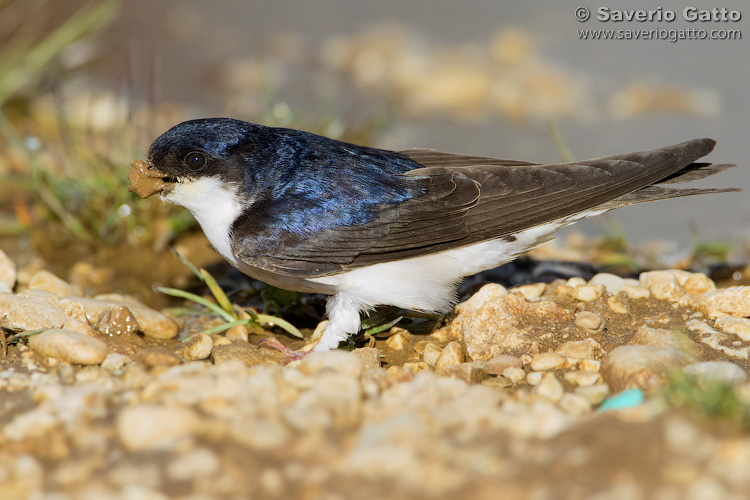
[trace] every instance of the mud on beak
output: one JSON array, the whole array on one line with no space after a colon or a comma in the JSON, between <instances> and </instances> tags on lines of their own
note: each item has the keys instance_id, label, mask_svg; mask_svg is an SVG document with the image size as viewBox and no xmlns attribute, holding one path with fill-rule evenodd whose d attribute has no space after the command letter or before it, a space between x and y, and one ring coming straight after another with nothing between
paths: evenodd
<instances>
[{"instance_id":1,"label":"mud on beak","mask_svg":"<svg viewBox=\"0 0 750 500\"><path fill-rule=\"evenodd\" d=\"M129 191L134 193L142 198L146 198L157 193L165 194L169 192L174 188L175 180L154 169L150 169L146 163L140 160L135 160L131 163L131 167L128 175L129 185Z\"/></svg>"}]
</instances>

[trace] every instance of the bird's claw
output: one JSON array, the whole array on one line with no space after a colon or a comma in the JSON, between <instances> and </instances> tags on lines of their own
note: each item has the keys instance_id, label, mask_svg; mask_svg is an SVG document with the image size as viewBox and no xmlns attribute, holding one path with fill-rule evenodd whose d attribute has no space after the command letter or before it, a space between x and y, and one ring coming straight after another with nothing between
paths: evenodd
<instances>
[{"instance_id":1,"label":"bird's claw","mask_svg":"<svg viewBox=\"0 0 750 500\"><path fill-rule=\"evenodd\" d=\"M258 345L265 345L276 349L283 353L284 357L280 359L280 364L285 365L290 363L290 362L302 359L309 354L310 351L298 351L290 348L281 343L276 337L268 337L260 341Z\"/></svg>"}]
</instances>

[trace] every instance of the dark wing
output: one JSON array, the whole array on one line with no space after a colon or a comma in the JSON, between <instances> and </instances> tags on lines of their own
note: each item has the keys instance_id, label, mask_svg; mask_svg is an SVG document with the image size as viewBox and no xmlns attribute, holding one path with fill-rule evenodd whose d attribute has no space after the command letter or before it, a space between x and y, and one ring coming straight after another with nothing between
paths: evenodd
<instances>
[{"instance_id":1,"label":"dark wing","mask_svg":"<svg viewBox=\"0 0 750 500\"><path fill-rule=\"evenodd\" d=\"M652 200L729 190L676 190L654 185L662 181L674 183L710 175L727 167L692 163L712 150L715 141L699 139L659 149L566 164L544 165L450 154L427 150L406 150L398 153L426 166L403 174L401 180L413 190L424 194L400 203L381 207L377 217L365 224L331 228L305 238L295 235L283 236L272 252L259 252L249 239L237 245L237 254L250 265L283 275L306 278L338 273L364 266L447 250L497 238L598 207L606 209Z\"/></svg>"}]
</instances>

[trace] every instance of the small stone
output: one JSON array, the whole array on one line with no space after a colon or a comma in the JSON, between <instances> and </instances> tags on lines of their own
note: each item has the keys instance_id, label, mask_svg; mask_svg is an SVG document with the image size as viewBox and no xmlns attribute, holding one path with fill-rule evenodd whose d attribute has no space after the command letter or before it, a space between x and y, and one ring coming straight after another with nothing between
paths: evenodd
<instances>
[{"instance_id":1,"label":"small stone","mask_svg":"<svg viewBox=\"0 0 750 500\"><path fill-rule=\"evenodd\" d=\"M564 389L562 385L558 380L555 375L551 373L547 373L535 387L532 393L545 398L553 402L557 402L561 400L564 394Z\"/></svg>"},{"instance_id":2,"label":"small stone","mask_svg":"<svg viewBox=\"0 0 750 500\"><path fill-rule=\"evenodd\" d=\"M50 329L40 334L32 336L29 340L29 346L35 351L44 356L54 357L73 364L99 364L107 357L108 349L104 342L73 331L58 329Z\"/></svg>"},{"instance_id":3,"label":"small stone","mask_svg":"<svg viewBox=\"0 0 750 500\"><path fill-rule=\"evenodd\" d=\"M692 299L682 285L688 278L690 273L679 272L675 270L667 271L654 271L641 273L639 277L641 286L649 290L655 299L661 300L665 300L687 306L692 304Z\"/></svg>"},{"instance_id":4,"label":"small stone","mask_svg":"<svg viewBox=\"0 0 750 500\"><path fill-rule=\"evenodd\" d=\"M558 354L554 353L542 353L533 357L530 365L532 370L537 371L541 371L554 370L559 368L563 368L566 363L566 359Z\"/></svg>"},{"instance_id":5,"label":"small stone","mask_svg":"<svg viewBox=\"0 0 750 500\"><path fill-rule=\"evenodd\" d=\"M681 332L662 329L651 328L646 326L641 326L636 332L629 342L630 345L649 345L667 347L692 355L699 355L702 351L699 345Z\"/></svg>"},{"instance_id":6,"label":"small stone","mask_svg":"<svg viewBox=\"0 0 750 500\"><path fill-rule=\"evenodd\" d=\"M139 329L138 321L127 307L123 305L112 305L105 310L100 316L96 324L96 330L103 334L111 337L126 336L134 335Z\"/></svg>"},{"instance_id":7,"label":"small stone","mask_svg":"<svg viewBox=\"0 0 750 500\"><path fill-rule=\"evenodd\" d=\"M162 366L175 366L181 364L181 359L171 351L164 347L146 347L138 350L134 356L134 360L147 366L153 367Z\"/></svg>"},{"instance_id":8,"label":"small stone","mask_svg":"<svg viewBox=\"0 0 750 500\"><path fill-rule=\"evenodd\" d=\"M626 292L621 292L607 299L607 303L610 309L614 312L618 314L627 314L629 311L629 297Z\"/></svg>"},{"instance_id":9,"label":"small stone","mask_svg":"<svg viewBox=\"0 0 750 500\"><path fill-rule=\"evenodd\" d=\"M629 299L635 300L640 299L649 298L651 294L649 290L643 287L625 284L620 289L620 291L625 293Z\"/></svg>"},{"instance_id":10,"label":"small stone","mask_svg":"<svg viewBox=\"0 0 750 500\"><path fill-rule=\"evenodd\" d=\"M476 312L488 303L493 301L500 297L508 295L508 291L501 285L496 283L491 283L484 286L467 300L455 306L455 312L460 315L467 312L472 313Z\"/></svg>"},{"instance_id":11,"label":"small stone","mask_svg":"<svg viewBox=\"0 0 750 500\"><path fill-rule=\"evenodd\" d=\"M403 367L409 370L414 373L417 373L425 371L430 371L430 365L423 361L411 361L403 363Z\"/></svg>"},{"instance_id":12,"label":"small stone","mask_svg":"<svg viewBox=\"0 0 750 500\"><path fill-rule=\"evenodd\" d=\"M609 386L605 382L591 386L587 386L577 387L575 390L575 394L582 396L592 405L597 405L603 402L608 397L611 392Z\"/></svg>"},{"instance_id":13,"label":"small stone","mask_svg":"<svg viewBox=\"0 0 750 500\"><path fill-rule=\"evenodd\" d=\"M122 445L130 452L164 450L172 446L180 439L188 436L197 429L200 422L199 418L193 411L186 408L159 406L152 404L141 404L137 406L126 408L119 413L116 424L118 437Z\"/></svg>"},{"instance_id":14,"label":"small stone","mask_svg":"<svg viewBox=\"0 0 750 500\"><path fill-rule=\"evenodd\" d=\"M456 341L452 341L446 346L441 353L434 366L437 373L439 374L448 366L462 363L465 361L465 357L463 349L460 343Z\"/></svg>"},{"instance_id":15,"label":"small stone","mask_svg":"<svg viewBox=\"0 0 750 500\"><path fill-rule=\"evenodd\" d=\"M232 343L220 346L214 345L212 352L212 359L214 363L218 365L233 360L239 360L247 366L254 366L267 363L276 363L281 359L282 355L278 350L267 348L259 348L256 345L243 343Z\"/></svg>"},{"instance_id":16,"label":"small stone","mask_svg":"<svg viewBox=\"0 0 750 500\"><path fill-rule=\"evenodd\" d=\"M540 299L544 292L546 287L546 283L537 283L533 284L522 285L517 287L512 290L514 292L519 293L524 296L527 300L532 301Z\"/></svg>"},{"instance_id":17,"label":"small stone","mask_svg":"<svg viewBox=\"0 0 750 500\"><path fill-rule=\"evenodd\" d=\"M312 375L324 370L331 370L347 377L354 379L358 378L362 373L364 369L364 364L362 358L349 352L341 350L332 350L321 352L313 352L301 359L296 366L299 371L307 375Z\"/></svg>"},{"instance_id":18,"label":"small stone","mask_svg":"<svg viewBox=\"0 0 750 500\"><path fill-rule=\"evenodd\" d=\"M682 285L689 295L695 296L702 295L708 292L716 290L714 282L703 273L692 273L690 276Z\"/></svg>"},{"instance_id":19,"label":"small stone","mask_svg":"<svg viewBox=\"0 0 750 500\"><path fill-rule=\"evenodd\" d=\"M447 342L454 340L458 340L461 338L460 329L456 325L454 320L448 327L440 328L432 332L429 337L435 341L440 343Z\"/></svg>"},{"instance_id":20,"label":"small stone","mask_svg":"<svg viewBox=\"0 0 750 500\"><path fill-rule=\"evenodd\" d=\"M437 344L433 343L429 343L424 346L424 349L422 354L422 358L429 366L434 366L439 358L443 350Z\"/></svg>"},{"instance_id":21,"label":"small stone","mask_svg":"<svg viewBox=\"0 0 750 500\"><path fill-rule=\"evenodd\" d=\"M167 464L166 471L167 478L172 481L191 481L197 478L214 476L220 470L220 461L214 452L206 448L199 448L190 451L183 455L173 459Z\"/></svg>"},{"instance_id":22,"label":"small stone","mask_svg":"<svg viewBox=\"0 0 750 500\"><path fill-rule=\"evenodd\" d=\"M249 328L245 325L239 324L235 325L225 332L225 338L231 342L240 342L247 343L249 340Z\"/></svg>"},{"instance_id":23,"label":"small stone","mask_svg":"<svg viewBox=\"0 0 750 500\"><path fill-rule=\"evenodd\" d=\"M223 336L215 336L214 339L214 346L221 346L228 345L232 343L231 340L230 340Z\"/></svg>"},{"instance_id":24,"label":"small stone","mask_svg":"<svg viewBox=\"0 0 750 500\"><path fill-rule=\"evenodd\" d=\"M540 383L544 374L543 372L529 372L526 376L526 380L529 385L535 386Z\"/></svg>"},{"instance_id":25,"label":"small stone","mask_svg":"<svg viewBox=\"0 0 750 500\"><path fill-rule=\"evenodd\" d=\"M704 314L710 318L716 318L724 316L730 316L738 318L745 318L750 316L750 286L737 286L707 293L700 298L696 304L698 309Z\"/></svg>"},{"instance_id":26,"label":"small stone","mask_svg":"<svg viewBox=\"0 0 750 500\"><path fill-rule=\"evenodd\" d=\"M666 347L647 345L636 345L634 346L620 346L611 351L604 359L602 364L601 373L614 392L619 392L627 388L636 387L651 393L658 390L667 376L674 371L693 361L692 357L680 351Z\"/></svg>"},{"instance_id":27,"label":"small stone","mask_svg":"<svg viewBox=\"0 0 750 500\"><path fill-rule=\"evenodd\" d=\"M122 354L110 352L101 364L101 368L110 372L113 372L121 369L127 364L133 362L129 357Z\"/></svg>"},{"instance_id":28,"label":"small stone","mask_svg":"<svg viewBox=\"0 0 750 500\"><path fill-rule=\"evenodd\" d=\"M7 285L6 289L9 293L15 287L17 275L17 268L14 262L0 249L0 283Z\"/></svg>"},{"instance_id":29,"label":"small stone","mask_svg":"<svg viewBox=\"0 0 750 500\"><path fill-rule=\"evenodd\" d=\"M469 356L475 360L487 360L498 354L520 355L529 351L540 336L551 331L564 331L570 328L570 316L567 311L557 304L550 301L529 302L516 294L508 294L487 303L476 312L464 314L461 323L460 330Z\"/></svg>"},{"instance_id":30,"label":"small stone","mask_svg":"<svg viewBox=\"0 0 750 500\"><path fill-rule=\"evenodd\" d=\"M606 290L604 285L583 285L574 288L570 295L573 298L582 302L590 302L598 299L603 296Z\"/></svg>"},{"instance_id":31,"label":"small stone","mask_svg":"<svg viewBox=\"0 0 750 500\"><path fill-rule=\"evenodd\" d=\"M596 372L600 371L601 365L601 361L590 359L581 359L578 364L580 370L585 371L596 371Z\"/></svg>"},{"instance_id":32,"label":"small stone","mask_svg":"<svg viewBox=\"0 0 750 500\"><path fill-rule=\"evenodd\" d=\"M380 352L378 349L370 347L365 347L352 350L352 354L359 357L363 364L363 368L364 370L380 368L381 362Z\"/></svg>"},{"instance_id":33,"label":"small stone","mask_svg":"<svg viewBox=\"0 0 750 500\"><path fill-rule=\"evenodd\" d=\"M30 279L28 286L31 289L38 289L45 290L54 294L59 298L71 296L80 296L83 294L81 287L70 284L46 270L37 271Z\"/></svg>"},{"instance_id":34,"label":"small stone","mask_svg":"<svg viewBox=\"0 0 750 500\"><path fill-rule=\"evenodd\" d=\"M717 331L710 326L705 322L694 319L686 323L688 329L700 335L699 341L713 349L735 358L746 359L750 356L750 346L735 347L728 345L730 338L725 334Z\"/></svg>"},{"instance_id":35,"label":"small stone","mask_svg":"<svg viewBox=\"0 0 750 500\"><path fill-rule=\"evenodd\" d=\"M126 306L135 318L142 332L147 336L159 339L170 339L177 336L178 330L177 325L173 319L166 315L150 308L133 298L128 296L117 294L103 294L93 299L81 297L69 297L70 300L82 304L85 308L87 317L90 323L96 324L103 313L113 305Z\"/></svg>"},{"instance_id":36,"label":"small stone","mask_svg":"<svg viewBox=\"0 0 750 500\"><path fill-rule=\"evenodd\" d=\"M87 317L85 309L83 305L79 303L66 298L62 298L59 302L63 309L65 313L66 319L75 319L90 324Z\"/></svg>"},{"instance_id":37,"label":"small stone","mask_svg":"<svg viewBox=\"0 0 750 500\"><path fill-rule=\"evenodd\" d=\"M386 339L385 343L388 348L395 350L404 350L412 348L411 335L407 330L396 327L390 329L391 335Z\"/></svg>"},{"instance_id":38,"label":"small stone","mask_svg":"<svg viewBox=\"0 0 750 500\"><path fill-rule=\"evenodd\" d=\"M742 340L746 342L750 342L750 319L729 317L728 315L723 317L720 317L715 320L715 326L725 333L738 335L737 336Z\"/></svg>"},{"instance_id":39,"label":"small stone","mask_svg":"<svg viewBox=\"0 0 750 500\"><path fill-rule=\"evenodd\" d=\"M565 381L573 385L584 387L593 385L601 382L601 377L598 371L579 370L581 371L569 371L564 374Z\"/></svg>"},{"instance_id":40,"label":"small stone","mask_svg":"<svg viewBox=\"0 0 750 500\"><path fill-rule=\"evenodd\" d=\"M439 374L445 376L462 380L471 384L479 383L486 379L488 375L484 370L480 361L475 361L471 362L466 362L458 364L450 364L443 367Z\"/></svg>"},{"instance_id":41,"label":"small stone","mask_svg":"<svg viewBox=\"0 0 750 500\"><path fill-rule=\"evenodd\" d=\"M508 379L514 384L516 384L526 378L526 373L523 369L515 367L508 367L503 371L502 376Z\"/></svg>"},{"instance_id":42,"label":"small stone","mask_svg":"<svg viewBox=\"0 0 750 500\"><path fill-rule=\"evenodd\" d=\"M64 311L58 298L52 293L37 289L28 289L17 294L5 293L0 293L0 327L13 331L30 331L40 329L51 329L60 328L66 319Z\"/></svg>"},{"instance_id":43,"label":"small stone","mask_svg":"<svg viewBox=\"0 0 750 500\"><path fill-rule=\"evenodd\" d=\"M578 394L570 393L565 393L558 403L558 407L567 414L577 416L579 417L590 414L592 409L588 399Z\"/></svg>"},{"instance_id":44,"label":"small stone","mask_svg":"<svg viewBox=\"0 0 750 500\"><path fill-rule=\"evenodd\" d=\"M515 356L500 354L491 358L484 363L484 369L487 374L502 375L507 368L512 367L521 369L523 366L522 360Z\"/></svg>"},{"instance_id":45,"label":"small stone","mask_svg":"<svg viewBox=\"0 0 750 500\"><path fill-rule=\"evenodd\" d=\"M725 361L706 361L685 366L682 370L685 374L695 377L701 381L706 382L713 382L725 384L736 384L742 382L748 378L748 374L741 367L734 363Z\"/></svg>"},{"instance_id":46,"label":"small stone","mask_svg":"<svg viewBox=\"0 0 750 500\"><path fill-rule=\"evenodd\" d=\"M589 280L588 285L603 285L607 293L614 295L618 293L620 289L625 283L623 278L609 273L598 273Z\"/></svg>"},{"instance_id":47,"label":"small stone","mask_svg":"<svg viewBox=\"0 0 750 500\"><path fill-rule=\"evenodd\" d=\"M183 352L183 357L187 360L203 360L208 358L211 354L214 344L213 339L211 336L204 333L198 333L191 336Z\"/></svg>"},{"instance_id":48,"label":"small stone","mask_svg":"<svg viewBox=\"0 0 750 500\"><path fill-rule=\"evenodd\" d=\"M593 359L596 352L601 352L601 347L599 343L592 339L589 338L581 341L567 341L560 345L555 351L559 355L567 358L584 359Z\"/></svg>"},{"instance_id":49,"label":"small stone","mask_svg":"<svg viewBox=\"0 0 750 500\"><path fill-rule=\"evenodd\" d=\"M74 319L68 319L62 324L62 329L74 331L81 334L96 338L97 334L93 327L87 322L89 321Z\"/></svg>"},{"instance_id":50,"label":"small stone","mask_svg":"<svg viewBox=\"0 0 750 500\"><path fill-rule=\"evenodd\" d=\"M583 278L576 276L569 278L566 283L567 286L574 288L582 286L584 286L588 283Z\"/></svg>"},{"instance_id":51,"label":"small stone","mask_svg":"<svg viewBox=\"0 0 750 500\"><path fill-rule=\"evenodd\" d=\"M587 311L579 311L575 317L575 322L576 326L589 332L596 332L602 329L604 325L604 321L602 317L595 313Z\"/></svg>"}]
</instances>

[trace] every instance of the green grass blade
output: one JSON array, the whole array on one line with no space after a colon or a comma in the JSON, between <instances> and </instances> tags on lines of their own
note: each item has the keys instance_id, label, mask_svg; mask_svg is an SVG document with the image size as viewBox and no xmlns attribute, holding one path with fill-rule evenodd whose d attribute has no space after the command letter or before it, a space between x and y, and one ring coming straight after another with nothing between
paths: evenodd
<instances>
[{"instance_id":1,"label":"green grass blade","mask_svg":"<svg viewBox=\"0 0 750 500\"><path fill-rule=\"evenodd\" d=\"M158 287L156 290L162 293L172 296L186 299L202 305L223 318L224 319L229 322L235 321L235 318L228 314L222 308L208 300L195 294L181 290L167 287Z\"/></svg>"},{"instance_id":2,"label":"green grass blade","mask_svg":"<svg viewBox=\"0 0 750 500\"><path fill-rule=\"evenodd\" d=\"M216 280L209 272L204 269L200 269L201 276L219 305L229 314L236 318L232 304Z\"/></svg>"},{"instance_id":3,"label":"green grass blade","mask_svg":"<svg viewBox=\"0 0 750 500\"><path fill-rule=\"evenodd\" d=\"M402 320L404 316L400 316L385 324L373 327L366 330L364 334L366 338L375 335L384 331L388 330Z\"/></svg>"},{"instance_id":4,"label":"green grass blade","mask_svg":"<svg viewBox=\"0 0 750 500\"><path fill-rule=\"evenodd\" d=\"M255 314L255 317L259 323L260 322L272 324L277 326L281 328L290 334L294 336L299 338L303 338L303 336L299 330L290 323L283 319L278 317L262 314Z\"/></svg>"},{"instance_id":5,"label":"green grass blade","mask_svg":"<svg viewBox=\"0 0 750 500\"><path fill-rule=\"evenodd\" d=\"M170 245L169 248L180 260L185 266L189 268L194 275L198 277L202 281L204 281L204 277L197 267L188 260L173 247L175 246Z\"/></svg>"}]
</instances>

